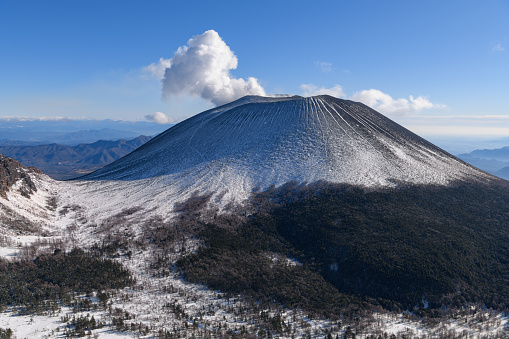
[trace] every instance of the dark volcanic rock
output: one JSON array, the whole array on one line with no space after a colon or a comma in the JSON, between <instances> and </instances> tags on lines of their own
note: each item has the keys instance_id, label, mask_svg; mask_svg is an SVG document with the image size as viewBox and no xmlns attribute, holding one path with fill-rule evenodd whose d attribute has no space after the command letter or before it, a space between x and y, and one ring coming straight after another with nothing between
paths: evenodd
<instances>
[{"instance_id":1,"label":"dark volcanic rock","mask_svg":"<svg viewBox=\"0 0 509 339\"><path fill-rule=\"evenodd\" d=\"M28 174L30 171L34 172L43 173L36 168L29 168L24 166L19 162L13 159L7 158L0 154L0 196L5 199L8 199L6 194L12 186L20 180L22 181L19 190L22 195L26 197L30 197L30 195L37 191L36 186Z\"/></svg>"}]
</instances>

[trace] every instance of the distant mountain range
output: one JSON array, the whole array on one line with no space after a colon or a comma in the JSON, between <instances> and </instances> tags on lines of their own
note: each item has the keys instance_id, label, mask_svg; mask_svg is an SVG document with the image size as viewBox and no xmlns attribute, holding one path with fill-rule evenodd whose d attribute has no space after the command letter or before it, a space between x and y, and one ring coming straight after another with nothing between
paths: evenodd
<instances>
[{"instance_id":1,"label":"distant mountain range","mask_svg":"<svg viewBox=\"0 0 509 339\"><path fill-rule=\"evenodd\" d=\"M92 143L98 140L108 140L131 139L135 138L141 135L157 135L173 125L169 124L158 124L153 122L141 121L134 122L126 121L102 120L74 119L38 120L29 120L0 118L0 145L39 145L56 143L66 145L77 145L83 143Z\"/></svg>"},{"instance_id":2,"label":"distant mountain range","mask_svg":"<svg viewBox=\"0 0 509 339\"><path fill-rule=\"evenodd\" d=\"M497 176L504 179L509 180L509 146L496 149L485 149L475 150L469 153L458 154L458 157L463 160L487 172Z\"/></svg>"},{"instance_id":3,"label":"distant mountain range","mask_svg":"<svg viewBox=\"0 0 509 339\"><path fill-rule=\"evenodd\" d=\"M52 144L27 146L17 145L0 145L0 154L17 160L26 166L37 167L53 178L61 180L66 179L75 178L98 169L114 161L131 152L151 139L151 137L145 136L139 136L130 140L123 139L114 141L105 140L101 140L88 144L81 144L74 146L65 145L53 143Z\"/></svg>"}]
</instances>

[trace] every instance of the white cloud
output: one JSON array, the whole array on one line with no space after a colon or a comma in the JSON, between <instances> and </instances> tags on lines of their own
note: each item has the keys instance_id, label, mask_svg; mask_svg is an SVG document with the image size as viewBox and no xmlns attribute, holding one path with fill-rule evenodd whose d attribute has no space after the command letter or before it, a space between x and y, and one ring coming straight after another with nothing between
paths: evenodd
<instances>
[{"instance_id":1,"label":"white cloud","mask_svg":"<svg viewBox=\"0 0 509 339\"><path fill-rule=\"evenodd\" d=\"M375 89L370 89L357 92L350 98L355 101L359 101L382 113L396 115L403 115L418 112L424 109L437 108L444 108L444 105L434 104L424 97L420 96L416 98L410 95L408 99L405 98L395 99L379 90Z\"/></svg>"},{"instance_id":2,"label":"white cloud","mask_svg":"<svg viewBox=\"0 0 509 339\"><path fill-rule=\"evenodd\" d=\"M332 63L320 61L319 61L314 64L318 67L319 67L322 72L328 73L332 71Z\"/></svg>"},{"instance_id":3,"label":"white cloud","mask_svg":"<svg viewBox=\"0 0 509 339\"><path fill-rule=\"evenodd\" d=\"M143 68L144 71L149 73L156 78L160 80L164 78L164 74L166 69L171 67L171 59L166 59L160 58L158 62L157 63L153 63Z\"/></svg>"},{"instance_id":4,"label":"white cloud","mask_svg":"<svg viewBox=\"0 0 509 339\"><path fill-rule=\"evenodd\" d=\"M160 124L164 124L173 123L174 121L174 119L169 117L165 114L161 112L155 112L157 113L147 115L145 116L146 120L155 122Z\"/></svg>"},{"instance_id":5,"label":"white cloud","mask_svg":"<svg viewBox=\"0 0 509 339\"><path fill-rule=\"evenodd\" d=\"M329 95L337 97L345 97L345 93L340 85L336 85L330 88L327 88L323 87L319 88L315 85L310 83L311 84L304 84L300 85L300 89L302 90L304 96L328 95Z\"/></svg>"},{"instance_id":6,"label":"white cloud","mask_svg":"<svg viewBox=\"0 0 509 339\"><path fill-rule=\"evenodd\" d=\"M246 80L231 76L230 71L237 68L238 60L236 56L230 48L214 30L209 30L200 35L195 36L189 40L186 46L179 47L171 59L161 59L157 62L145 67L144 69L162 80L162 90L163 98L173 95L182 95L199 96L217 105L222 105L246 95L266 95L265 91L256 78L250 77Z\"/></svg>"},{"instance_id":7,"label":"white cloud","mask_svg":"<svg viewBox=\"0 0 509 339\"><path fill-rule=\"evenodd\" d=\"M502 44L498 43L496 44L492 47L493 52L494 51L497 52L501 52L505 50L505 49Z\"/></svg>"},{"instance_id":8,"label":"white cloud","mask_svg":"<svg viewBox=\"0 0 509 339\"><path fill-rule=\"evenodd\" d=\"M345 98L361 102L382 113L393 115L404 115L418 112L424 109L435 108L445 108L445 105L435 104L431 102L426 98L421 96L415 97L411 95L407 100L406 98L394 99L389 95L379 90L374 89L364 90L353 94L352 96L348 97L340 85L336 85L330 88L319 87L311 83L299 85L303 96L329 95L341 98Z\"/></svg>"}]
</instances>

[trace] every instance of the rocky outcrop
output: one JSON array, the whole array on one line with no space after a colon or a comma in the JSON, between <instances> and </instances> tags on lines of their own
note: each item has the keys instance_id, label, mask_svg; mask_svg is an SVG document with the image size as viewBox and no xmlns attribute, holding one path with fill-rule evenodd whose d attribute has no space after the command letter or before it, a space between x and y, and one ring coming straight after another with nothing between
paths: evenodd
<instances>
[{"instance_id":1,"label":"rocky outcrop","mask_svg":"<svg viewBox=\"0 0 509 339\"><path fill-rule=\"evenodd\" d=\"M16 160L0 155L0 197L7 199L7 192L18 182L17 188L22 196L28 197L32 194L37 191L36 186L29 174L30 172L37 173L43 173L36 168L24 166Z\"/></svg>"}]
</instances>

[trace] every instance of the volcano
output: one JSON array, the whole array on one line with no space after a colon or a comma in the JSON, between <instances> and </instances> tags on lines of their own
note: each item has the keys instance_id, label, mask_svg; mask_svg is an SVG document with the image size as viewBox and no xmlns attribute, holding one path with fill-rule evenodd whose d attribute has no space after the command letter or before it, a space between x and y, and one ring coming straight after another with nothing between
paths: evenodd
<instances>
[{"instance_id":1,"label":"volcano","mask_svg":"<svg viewBox=\"0 0 509 339\"><path fill-rule=\"evenodd\" d=\"M465 163L402 127L364 104L335 98L330 96L273 98L248 96L226 105L203 112L171 128L127 156L97 171L78 179L89 181L105 180L128 181L165 177L183 190L189 189L203 191L226 189L239 199L258 187L263 189L272 185L278 186L290 181L305 182L325 181L366 186L393 186L397 182L444 185L457 180L490 180L491 176Z\"/></svg>"},{"instance_id":2,"label":"volcano","mask_svg":"<svg viewBox=\"0 0 509 339\"><path fill-rule=\"evenodd\" d=\"M457 182L491 182L501 180L469 165L423 139L363 104L330 96L302 97L272 97L246 96L236 101L198 114L170 128L131 153L103 168L72 181L62 182L43 180L43 189L38 193L40 202L58 196L62 204L79 205L92 221L98 222L124 209L134 207L151 212L146 215L170 215L176 204L198 194L212 194L215 205L222 206L247 202L254 192L291 183L306 184L320 182L368 187L395 187L401 184L448 185ZM52 222L63 222L58 214Z\"/></svg>"},{"instance_id":3,"label":"volcano","mask_svg":"<svg viewBox=\"0 0 509 339\"><path fill-rule=\"evenodd\" d=\"M196 323L204 316L202 298L217 306L217 291L243 299L253 315L267 318L262 311L274 306L302 310L306 320L310 315L327 317L328 334L340 334L339 319L349 326L369 312L378 313L381 308L397 312L410 311L420 319L442 317L448 311L455 327L458 323L458 312L472 313L472 307L485 310L490 307L506 314L509 309L509 213L509 193L507 182L463 162L361 103L324 96L309 97L265 97L249 96L201 113L174 126L131 153L103 168L80 178L69 181L57 181L34 169L28 169L5 158L0 164L0 222L2 230L14 234L41 234L59 239L68 248L90 249L96 255L117 259L131 269L139 282L131 290L138 307L149 305L149 310L137 311L137 320L153 314L149 328L161 328L182 317L181 328L188 328L190 322L206 330L226 327L226 318L221 311L218 325ZM177 294L186 297L180 301L187 313L190 300L200 310L190 318L177 312L174 299ZM272 331L291 333L283 324L300 327L298 317L282 321L268 317L277 320ZM229 319L240 319L239 326L251 326L250 333L264 333L237 314ZM171 287L181 283L183 279L190 283L182 294ZM47 257L60 260L60 252L55 249ZM37 250L34 246L34 262L40 263ZM234 310L229 300L225 305ZM196 295L189 299L189 290ZM153 280L151 287L143 285Z\"/></svg>"}]
</instances>

